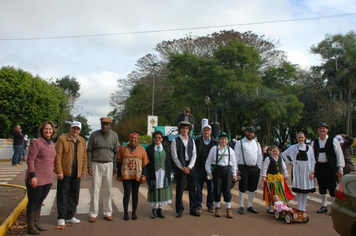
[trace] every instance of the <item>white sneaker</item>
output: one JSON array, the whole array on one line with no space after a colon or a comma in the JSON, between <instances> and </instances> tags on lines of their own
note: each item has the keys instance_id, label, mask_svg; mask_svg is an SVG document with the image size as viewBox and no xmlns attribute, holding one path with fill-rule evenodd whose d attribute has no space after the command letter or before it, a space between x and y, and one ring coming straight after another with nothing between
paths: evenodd
<instances>
[{"instance_id":1,"label":"white sneaker","mask_svg":"<svg viewBox=\"0 0 356 236\"><path fill-rule=\"evenodd\" d=\"M80 223L80 220L74 217L68 220L65 220L65 222L69 223L76 224Z\"/></svg>"},{"instance_id":2,"label":"white sneaker","mask_svg":"<svg viewBox=\"0 0 356 236\"><path fill-rule=\"evenodd\" d=\"M57 226L65 226L65 220L63 219L59 219L57 223Z\"/></svg>"}]
</instances>

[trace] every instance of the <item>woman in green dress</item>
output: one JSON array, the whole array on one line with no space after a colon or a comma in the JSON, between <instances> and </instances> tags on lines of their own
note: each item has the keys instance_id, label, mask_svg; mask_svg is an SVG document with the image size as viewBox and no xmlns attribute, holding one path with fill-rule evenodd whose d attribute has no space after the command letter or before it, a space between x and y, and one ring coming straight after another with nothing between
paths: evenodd
<instances>
[{"instance_id":1,"label":"woman in green dress","mask_svg":"<svg viewBox=\"0 0 356 236\"><path fill-rule=\"evenodd\" d=\"M172 189L170 185L173 177L172 168L172 161L170 153L167 146L162 146L163 136L162 131L156 131L153 135L154 139L154 143L147 147L146 151L149 159L149 162L147 166L147 173L148 195L147 199L152 209L151 219L155 219L158 215L158 217L163 218L165 217L162 211L162 207L170 203L173 198Z\"/></svg>"}]
</instances>

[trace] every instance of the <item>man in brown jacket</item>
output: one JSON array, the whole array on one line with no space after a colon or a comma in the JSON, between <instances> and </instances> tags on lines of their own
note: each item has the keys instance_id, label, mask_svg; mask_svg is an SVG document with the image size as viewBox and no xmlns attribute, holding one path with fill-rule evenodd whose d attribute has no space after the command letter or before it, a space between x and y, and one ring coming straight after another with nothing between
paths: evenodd
<instances>
[{"instance_id":1,"label":"man in brown jacket","mask_svg":"<svg viewBox=\"0 0 356 236\"><path fill-rule=\"evenodd\" d=\"M74 217L79 200L80 182L81 178L84 178L87 172L87 158L86 143L85 139L79 136L81 129L81 122L74 121L71 125L69 133L60 136L57 141L56 146L55 171L57 175L58 182L57 183L57 201L58 219L57 226L64 226L66 222L74 224L80 223L80 220Z\"/></svg>"}]
</instances>

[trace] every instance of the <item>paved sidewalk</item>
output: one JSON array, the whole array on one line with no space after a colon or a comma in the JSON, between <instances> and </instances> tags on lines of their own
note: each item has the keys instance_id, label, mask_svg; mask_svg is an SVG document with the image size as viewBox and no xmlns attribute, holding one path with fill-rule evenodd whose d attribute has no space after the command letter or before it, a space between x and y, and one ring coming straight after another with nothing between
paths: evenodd
<instances>
[{"instance_id":1,"label":"paved sidewalk","mask_svg":"<svg viewBox=\"0 0 356 236\"><path fill-rule=\"evenodd\" d=\"M19 167L11 167L11 160L0 160L0 169L1 167L0 175L3 183L0 184L0 236L6 234L10 228L14 223L16 221L20 214L26 207L28 201L23 179L24 179L25 170L28 168L25 162Z\"/></svg>"},{"instance_id":2,"label":"paved sidewalk","mask_svg":"<svg viewBox=\"0 0 356 236\"><path fill-rule=\"evenodd\" d=\"M1 222L0 229L0 235L4 235L12 225L26 206L28 201L27 199L25 187L21 186L14 185L8 184L0 184L0 224Z\"/></svg>"}]
</instances>

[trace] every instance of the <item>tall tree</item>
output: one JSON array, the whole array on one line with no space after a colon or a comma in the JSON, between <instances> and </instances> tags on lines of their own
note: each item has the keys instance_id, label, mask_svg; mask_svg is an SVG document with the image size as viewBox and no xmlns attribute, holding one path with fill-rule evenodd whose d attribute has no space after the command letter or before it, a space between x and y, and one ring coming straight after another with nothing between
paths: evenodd
<instances>
[{"instance_id":1,"label":"tall tree","mask_svg":"<svg viewBox=\"0 0 356 236\"><path fill-rule=\"evenodd\" d=\"M34 77L28 72L8 66L0 68L0 92L1 96L0 105L0 109L1 113L0 118L0 130L2 130L2 135L8 137L16 124L20 124L23 128L23 132L33 137L37 137L37 132L41 123L48 120L53 122L56 124L62 123L65 119L65 111L67 102L67 98L61 90L53 83L49 83L38 76Z\"/></svg>"},{"instance_id":2,"label":"tall tree","mask_svg":"<svg viewBox=\"0 0 356 236\"><path fill-rule=\"evenodd\" d=\"M169 70L166 66L172 53L181 54L185 51L200 58L208 59L213 57L214 53L221 45L226 46L230 40L238 40L251 47L255 47L260 55L260 61L258 65L258 70L262 71L269 65L277 65L283 61L286 57L284 52L277 49L279 42L265 39L264 36L259 36L250 32L240 33L232 30L230 31L222 31L201 37L189 35L184 38L170 41L164 41L158 44L155 49L158 55L148 54L137 61L135 70L127 76L127 78L118 80L118 89L111 95L111 106L116 110L117 120L123 122L131 111L136 108L131 106L138 106L145 107L140 103L145 103L146 108L139 113L137 111L134 115L140 114L141 118L142 122L146 123L146 118L142 114L150 115L152 106L153 77L158 82L155 83L154 104L155 115L159 115L159 125L174 125L176 116L180 113L184 106L191 106L193 113L197 120L211 114L214 109L211 98L207 96L201 99L206 102L201 105L194 107L190 103L177 102L179 103L172 102L173 88L168 79ZM151 87L139 93L130 93L138 83ZM216 70L214 74L222 76L223 71ZM129 97L139 95L136 99L130 99L131 101L126 103ZM224 106L218 106L217 110L221 111Z\"/></svg>"},{"instance_id":3,"label":"tall tree","mask_svg":"<svg viewBox=\"0 0 356 236\"><path fill-rule=\"evenodd\" d=\"M346 133L352 135L352 115L354 108L352 97L355 92L356 86L356 35L354 31L351 31L345 35L341 34L331 35L327 34L324 40L311 47L311 52L320 56L324 63L320 66L315 67L315 70L320 72L325 80L326 79L329 86L333 86L331 96L336 96L341 90L347 105L346 128Z\"/></svg>"}]
</instances>

